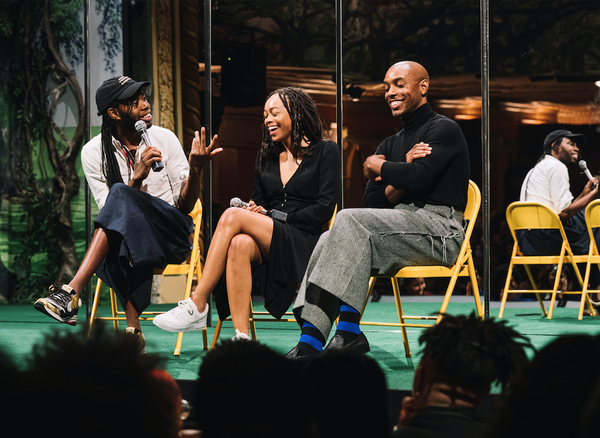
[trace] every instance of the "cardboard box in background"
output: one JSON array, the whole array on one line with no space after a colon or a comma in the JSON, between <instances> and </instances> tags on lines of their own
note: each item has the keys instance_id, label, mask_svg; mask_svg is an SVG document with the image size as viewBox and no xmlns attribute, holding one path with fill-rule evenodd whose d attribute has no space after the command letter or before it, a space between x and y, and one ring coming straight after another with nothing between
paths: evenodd
<instances>
[{"instance_id":1,"label":"cardboard box in background","mask_svg":"<svg viewBox=\"0 0 600 438\"><path fill-rule=\"evenodd\" d=\"M171 276L155 275L153 279L151 301L153 304L176 303L184 299L187 276L185 275L175 275Z\"/></svg>"}]
</instances>

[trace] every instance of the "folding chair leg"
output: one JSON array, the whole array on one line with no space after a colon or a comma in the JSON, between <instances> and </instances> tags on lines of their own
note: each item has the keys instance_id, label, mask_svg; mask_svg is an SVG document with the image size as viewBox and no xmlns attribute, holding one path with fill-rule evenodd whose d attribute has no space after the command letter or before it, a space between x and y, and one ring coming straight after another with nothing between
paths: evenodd
<instances>
[{"instance_id":1,"label":"folding chair leg","mask_svg":"<svg viewBox=\"0 0 600 438\"><path fill-rule=\"evenodd\" d=\"M214 349L219 339L220 334L222 327L223 321L219 318L216 326L214 334L213 339L211 346L211 349Z\"/></svg>"},{"instance_id":2,"label":"folding chair leg","mask_svg":"<svg viewBox=\"0 0 600 438\"><path fill-rule=\"evenodd\" d=\"M370 277L368 290L362 310L361 315L362 316L363 315L365 310L370 296L371 296L374 286L376 279L376 277Z\"/></svg>"},{"instance_id":3,"label":"folding chair leg","mask_svg":"<svg viewBox=\"0 0 600 438\"><path fill-rule=\"evenodd\" d=\"M551 297L550 306L548 313L548 319L552 319L553 312L557 294L558 288L560 281L560 276L558 273L562 273L562 260L557 266L557 273L554 283ZM578 273L578 278L581 285L583 288L583 281Z\"/></svg>"},{"instance_id":4,"label":"folding chair leg","mask_svg":"<svg viewBox=\"0 0 600 438\"><path fill-rule=\"evenodd\" d=\"M257 339L256 327L254 317L254 313L252 300L251 295L249 301L250 301L249 306L250 311L249 316L249 326L250 330L251 338L256 341Z\"/></svg>"},{"instance_id":5,"label":"folding chair leg","mask_svg":"<svg viewBox=\"0 0 600 438\"><path fill-rule=\"evenodd\" d=\"M513 268L512 261L510 265L509 263L509 268L507 274L504 290L502 297L500 309L499 313L498 318L503 318L503 316L507 299L509 291L510 284L510 280L512 275Z\"/></svg>"},{"instance_id":6,"label":"folding chair leg","mask_svg":"<svg viewBox=\"0 0 600 438\"><path fill-rule=\"evenodd\" d=\"M399 322L401 323L401 330L402 340L404 345L405 355L406 358L411 358L412 356L410 349L406 327L403 324L405 323L401 301L400 296L400 290L397 278L391 278L391 281L395 299L397 310Z\"/></svg>"},{"instance_id":7,"label":"folding chair leg","mask_svg":"<svg viewBox=\"0 0 600 438\"><path fill-rule=\"evenodd\" d=\"M117 300L116 295L112 288L110 288L109 293L111 301L111 313L113 318L115 318L113 321L113 325L115 330L118 331L119 329L119 322L116 318L118 317L118 313Z\"/></svg>"},{"instance_id":8,"label":"folding chair leg","mask_svg":"<svg viewBox=\"0 0 600 438\"><path fill-rule=\"evenodd\" d=\"M91 312L89 324L88 334L88 338L91 335L92 331L93 324L95 320L100 299L100 294L102 283L103 282L99 279L98 279L92 307Z\"/></svg>"},{"instance_id":9,"label":"folding chair leg","mask_svg":"<svg viewBox=\"0 0 600 438\"><path fill-rule=\"evenodd\" d=\"M474 264L471 257L469 257L468 262L469 276L472 284L472 288L476 307L477 313L482 320L484 316L477 281Z\"/></svg>"},{"instance_id":10,"label":"folding chair leg","mask_svg":"<svg viewBox=\"0 0 600 438\"><path fill-rule=\"evenodd\" d=\"M535 281L528 265L525 265L524 267L527 275L533 288L536 290L538 289ZM543 302L542 298L539 293L535 293L536 297L541 308L543 313L543 316L547 318L548 314L544 305Z\"/></svg>"},{"instance_id":11,"label":"folding chair leg","mask_svg":"<svg viewBox=\"0 0 600 438\"><path fill-rule=\"evenodd\" d=\"M177 337L175 349L173 355L176 356L180 356L180 353L182 344L183 332L179 332Z\"/></svg>"},{"instance_id":12,"label":"folding chair leg","mask_svg":"<svg viewBox=\"0 0 600 438\"><path fill-rule=\"evenodd\" d=\"M456 283L458 276L458 272L457 270L451 278L445 295L441 306L440 311L436 319L436 324L440 322L444 313L446 313L452 293Z\"/></svg>"}]
</instances>

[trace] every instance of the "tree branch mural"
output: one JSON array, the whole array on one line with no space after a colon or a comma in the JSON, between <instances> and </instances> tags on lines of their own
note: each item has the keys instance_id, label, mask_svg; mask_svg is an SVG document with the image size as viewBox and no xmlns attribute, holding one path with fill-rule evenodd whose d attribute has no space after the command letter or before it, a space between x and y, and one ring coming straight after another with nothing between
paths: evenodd
<instances>
[{"instance_id":1,"label":"tree branch mural","mask_svg":"<svg viewBox=\"0 0 600 438\"><path fill-rule=\"evenodd\" d=\"M34 1L8 0L3 3L3 13L0 19L0 85L5 107L1 107L2 136L8 146L7 175L3 188L22 208L21 220L26 224L22 240L22 250L15 258L11 267L17 278L16 299L32 299L45 293L44 289L52 282L68 282L79 265L73 236L72 199L79 193L80 181L76 167L84 136L84 118L85 104L80 83L72 69L82 62L84 51L80 16L83 6L83 0L56 0ZM114 16L109 16L103 21L109 30L101 34L107 69L115 68L112 60L121 47L115 37ZM67 128L58 125L53 118L57 105L68 91L73 97L76 126ZM32 267L34 256L39 253L46 254L45 262ZM111 0L102 0L96 4L110 6Z\"/></svg>"}]
</instances>

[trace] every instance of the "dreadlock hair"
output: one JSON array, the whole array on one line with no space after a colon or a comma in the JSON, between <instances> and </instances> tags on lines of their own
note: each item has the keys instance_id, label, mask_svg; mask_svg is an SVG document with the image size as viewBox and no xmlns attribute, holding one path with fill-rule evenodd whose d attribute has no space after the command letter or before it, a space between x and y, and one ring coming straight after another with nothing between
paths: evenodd
<instances>
[{"instance_id":1,"label":"dreadlock hair","mask_svg":"<svg viewBox=\"0 0 600 438\"><path fill-rule=\"evenodd\" d=\"M322 139L324 128L324 123L313 99L305 92L299 88L291 87L285 87L276 90L269 94L267 100L276 94L278 94L290 117L292 124L292 149L291 151L296 159L299 155L306 155L311 153L314 149L317 143ZM263 138L261 150L261 159L277 157L283 150L285 146L280 142L274 142L271 137L267 128L263 125ZM303 139L307 142L309 146L302 146Z\"/></svg>"},{"instance_id":2,"label":"dreadlock hair","mask_svg":"<svg viewBox=\"0 0 600 438\"><path fill-rule=\"evenodd\" d=\"M115 183L123 183L123 181L118 163L114 153L113 137L116 137L117 132L115 120L108 114L108 109L117 109L119 103L128 106L127 115L130 116L132 111L135 100L139 94L145 95L144 91L140 89L133 97L119 102L115 101L102 113L101 144L102 146L102 173L104 174L109 190ZM128 165L128 171L131 171Z\"/></svg>"},{"instance_id":3,"label":"dreadlock hair","mask_svg":"<svg viewBox=\"0 0 600 438\"><path fill-rule=\"evenodd\" d=\"M559 147L562 142L562 139L565 137L560 137L552 143L548 147L544 149L543 153L538 159L536 163L536 165L542 161L545 157L547 155L551 155L553 150L554 150Z\"/></svg>"},{"instance_id":4,"label":"dreadlock hair","mask_svg":"<svg viewBox=\"0 0 600 438\"><path fill-rule=\"evenodd\" d=\"M419 338L419 344L425 343L423 358L428 357L445 383L476 392L489 389L492 383L500 382L503 394L510 384L519 374L528 361L526 350L533 347L527 338L506 325L505 321L496 322L492 319L482 320L473 312L469 317L445 315L441 322L427 329Z\"/></svg>"},{"instance_id":5,"label":"dreadlock hair","mask_svg":"<svg viewBox=\"0 0 600 438\"><path fill-rule=\"evenodd\" d=\"M116 133L116 125L114 120L108 114L108 108L102 115L101 141L102 157L102 172L106 180L109 190L116 183L121 183L123 182L118 163L114 152L113 137Z\"/></svg>"}]
</instances>

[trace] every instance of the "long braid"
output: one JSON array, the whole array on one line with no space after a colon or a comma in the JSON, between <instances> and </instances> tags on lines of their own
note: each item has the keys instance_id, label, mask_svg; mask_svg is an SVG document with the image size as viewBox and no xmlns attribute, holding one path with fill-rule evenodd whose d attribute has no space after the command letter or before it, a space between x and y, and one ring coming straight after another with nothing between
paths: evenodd
<instances>
[{"instance_id":1,"label":"long braid","mask_svg":"<svg viewBox=\"0 0 600 438\"><path fill-rule=\"evenodd\" d=\"M104 174L109 190L114 184L123 182L119 165L115 155L115 150L113 142L113 137L117 137L117 132L115 120L108 115L108 109L117 108L118 104L114 101L102 115L101 142L102 148L102 173ZM133 99L128 99L127 101L128 112L127 114L130 118L133 106ZM129 166L128 167L128 171L130 171ZM143 91L139 91L143 94Z\"/></svg>"},{"instance_id":2,"label":"long braid","mask_svg":"<svg viewBox=\"0 0 600 438\"><path fill-rule=\"evenodd\" d=\"M324 128L324 123L322 118L313 99L305 92L299 88L289 87L285 87L274 91L268 96L267 100L275 94L279 95L290 117L292 124L292 153L296 158L300 155L310 154L313 150L318 142L322 139ZM284 146L281 142L274 142L271 137L267 128L263 125L263 138L261 150L261 158L274 158L283 150ZM302 146L303 139L309 146Z\"/></svg>"},{"instance_id":3,"label":"long braid","mask_svg":"<svg viewBox=\"0 0 600 438\"><path fill-rule=\"evenodd\" d=\"M110 190L115 183L121 183L123 182L118 163L115 154L115 149L113 143L113 137L116 132L116 125L113 119L105 111L102 116L101 145L102 143L102 170Z\"/></svg>"},{"instance_id":4,"label":"long braid","mask_svg":"<svg viewBox=\"0 0 600 438\"><path fill-rule=\"evenodd\" d=\"M506 325L505 321L498 322L492 319L481 320L473 312L469 317L446 315L440 323L426 330L419 338L419 344L425 343L423 357L429 357L445 382L467 389L477 391L488 388L495 382L499 382L504 393L528 361L526 349L534 349L527 338Z\"/></svg>"}]
</instances>

